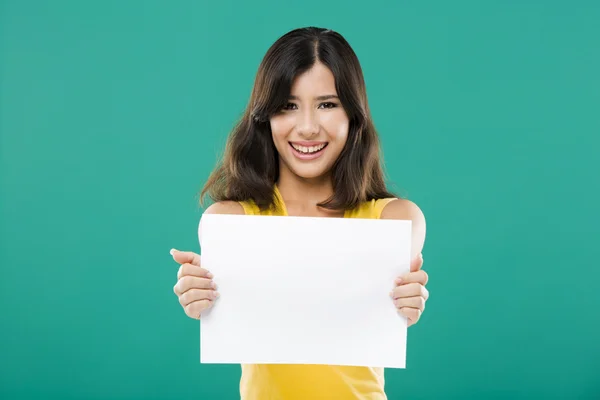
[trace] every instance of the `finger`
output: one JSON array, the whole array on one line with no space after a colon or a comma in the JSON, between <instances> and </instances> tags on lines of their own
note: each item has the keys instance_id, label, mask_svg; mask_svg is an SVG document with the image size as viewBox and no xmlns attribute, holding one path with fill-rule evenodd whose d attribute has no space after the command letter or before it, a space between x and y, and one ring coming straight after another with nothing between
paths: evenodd
<instances>
[{"instance_id":1,"label":"finger","mask_svg":"<svg viewBox=\"0 0 600 400\"><path fill-rule=\"evenodd\" d=\"M396 285L402 285L412 283L419 283L425 286L428 282L428 275L425 270L420 270L415 272L411 272L395 280Z\"/></svg>"},{"instance_id":2,"label":"finger","mask_svg":"<svg viewBox=\"0 0 600 400\"><path fill-rule=\"evenodd\" d=\"M427 289L422 285L418 283L412 283L404 285L398 286L393 289L391 293L392 298L394 299L419 296L422 296L426 301L429 297L429 293Z\"/></svg>"},{"instance_id":3,"label":"finger","mask_svg":"<svg viewBox=\"0 0 600 400\"><path fill-rule=\"evenodd\" d=\"M179 301L182 306L185 307L194 302L202 300L207 300L211 301L217 299L218 295L215 291L211 290L199 289L191 289L179 296Z\"/></svg>"},{"instance_id":4,"label":"finger","mask_svg":"<svg viewBox=\"0 0 600 400\"><path fill-rule=\"evenodd\" d=\"M191 317L189 318L199 319L202 312L209 308L213 305L212 301L206 300L199 300L201 301L196 301L184 307L184 310L187 316Z\"/></svg>"},{"instance_id":5,"label":"finger","mask_svg":"<svg viewBox=\"0 0 600 400\"><path fill-rule=\"evenodd\" d=\"M423 264L423 258L422 253L419 253L412 261L410 265L410 270L411 272L415 272L421 269Z\"/></svg>"},{"instance_id":6,"label":"finger","mask_svg":"<svg viewBox=\"0 0 600 400\"><path fill-rule=\"evenodd\" d=\"M408 319L408 326L410 326L414 324L419 320L422 313L421 310L413 308L405 307L404 307L399 310L400 313Z\"/></svg>"},{"instance_id":7,"label":"finger","mask_svg":"<svg viewBox=\"0 0 600 400\"><path fill-rule=\"evenodd\" d=\"M202 278L194 276L183 276L177 283L174 287L174 292L179 295L184 293L191 289L211 289L213 290L217 288L216 284L211 280L206 278Z\"/></svg>"},{"instance_id":8,"label":"finger","mask_svg":"<svg viewBox=\"0 0 600 400\"><path fill-rule=\"evenodd\" d=\"M415 297L399 298L394 300L394 303L398 309L405 307L418 309L424 311L426 303L425 297L417 296L413 296Z\"/></svg>"},{"instance_id":9,"label":"finger","mask_svg":"<svg viewBox=\"0 0 600 400\"><path fill-rule=\"evenodd\" d=\"M191 276L204 277L209 279L213 279L213 275L207 270L201 267L191 264L186 263L181 265L178 271L177 278L180 279L185 276Z\"/></svg>"},{"instance_id":10,"label":"finger","mask_svg":"<svg viewBox=\"0 0 600 400\"><path fill-rule=\"evenodd\" d=\"M173 257L174 260L180 264L189 263L197 266L201 266L200 261L200 255L193 252L188 252L180 251L175 249L171 249L170 253Z\"/></svg>"}]
</instances>

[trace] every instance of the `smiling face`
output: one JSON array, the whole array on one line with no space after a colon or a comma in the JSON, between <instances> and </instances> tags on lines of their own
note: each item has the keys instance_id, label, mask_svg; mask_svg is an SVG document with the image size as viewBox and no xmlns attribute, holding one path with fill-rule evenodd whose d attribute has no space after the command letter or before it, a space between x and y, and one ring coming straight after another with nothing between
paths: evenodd
<instances>
[{"instance_id":1,"label":"smiling face","mask_svg":"<svg viewBox=\"0 0 600 400\"><path fill-rule=\"evenodd\" d=\"M279 154L280 172L283 176L288 172L305 179L319 178L327 176L345 145L348 135L349 119L337 96L334 77L331 71L321 63L317 62L312 68L296 78L292 86L288 103L280 112L270 118L270 123L274 144Z\"/></svg>"}]
</instances>

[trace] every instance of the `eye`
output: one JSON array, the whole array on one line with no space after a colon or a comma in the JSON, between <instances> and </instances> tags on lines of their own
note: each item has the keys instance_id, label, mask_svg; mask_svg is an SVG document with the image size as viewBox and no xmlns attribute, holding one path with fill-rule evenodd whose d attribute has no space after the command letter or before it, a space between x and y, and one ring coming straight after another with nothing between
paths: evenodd
<instances>
[{"instance_id":1,"label":"eye","mask_svg":"<svg viewBox=\"0 0 600 400\"><path fill-rule=\"evenodd\" d=\"M325 103L321 103L321 105L326 105L325 109L326 108L333 108L337 107L337 104L332 102L327 102Z\"/></svg>"},{"instance_id":2,"label":"eye","mask_svg":"<svg viewBox=\"0 0 600 400\"><path fill-rule=\"evenodd\" d=\"M289 110L290 108L290 106L295 106L295 104L293 103L288 103L281 109L284 110Z\"/></svg>"},{"instance_id":3,"label":"eye","mask_svg":"<svg viewBox=\"0 0 600 400\"><path fill-rule=\"evenodd\" d=\"M326 103L321 103L318 108L322 108L329 109L337 107L337 104L332 102L324 102ZM292 103L288 103L280 110L290 110L293 108L291 107L296 107L296 104Z\"/></svg>"}]
</instances>

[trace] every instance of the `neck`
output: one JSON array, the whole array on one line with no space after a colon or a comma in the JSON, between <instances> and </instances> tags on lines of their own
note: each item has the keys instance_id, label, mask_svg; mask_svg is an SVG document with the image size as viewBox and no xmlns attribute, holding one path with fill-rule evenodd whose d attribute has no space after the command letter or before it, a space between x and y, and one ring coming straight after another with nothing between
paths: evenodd
<instances>
[{"instance_id":1,"label":"neck","mask_svg":"<svg viewBox=\"0 0 600 400\"><path fill-rule=\"evenodd\" d=\"M338 214L318 207L317 204L323 202L333 195L333 186L330 175L312 179L305 179L297 176L286 168L281 168L277 186L282 197L287 206L289 211L295 214L300 214L311 213L315 211L325 212L327 214Z\"/></svg>"}]
</instances>

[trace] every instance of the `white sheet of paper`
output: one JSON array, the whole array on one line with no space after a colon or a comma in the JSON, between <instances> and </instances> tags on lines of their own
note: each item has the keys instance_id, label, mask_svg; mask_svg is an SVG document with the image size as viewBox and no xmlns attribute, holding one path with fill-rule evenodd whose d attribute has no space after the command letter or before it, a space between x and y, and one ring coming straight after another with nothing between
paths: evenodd
<instances>
[{"instance_id":1,"label":"white sheet of paper","mask_svg":"<svg viewBox=\"0 0 600 400\"><path fill-rule=\"evenodd\" d=\"M398 313L389 294L397 277L409 271L410 259L411 221L277 216L221 215L208 214L203 216L199 228L202 266L212 272L220 294L213 307L201 316L200 347L200 363L253 364L318 364L405 368L407 327L405 318Z\"/></svg>"}]
</instances>

